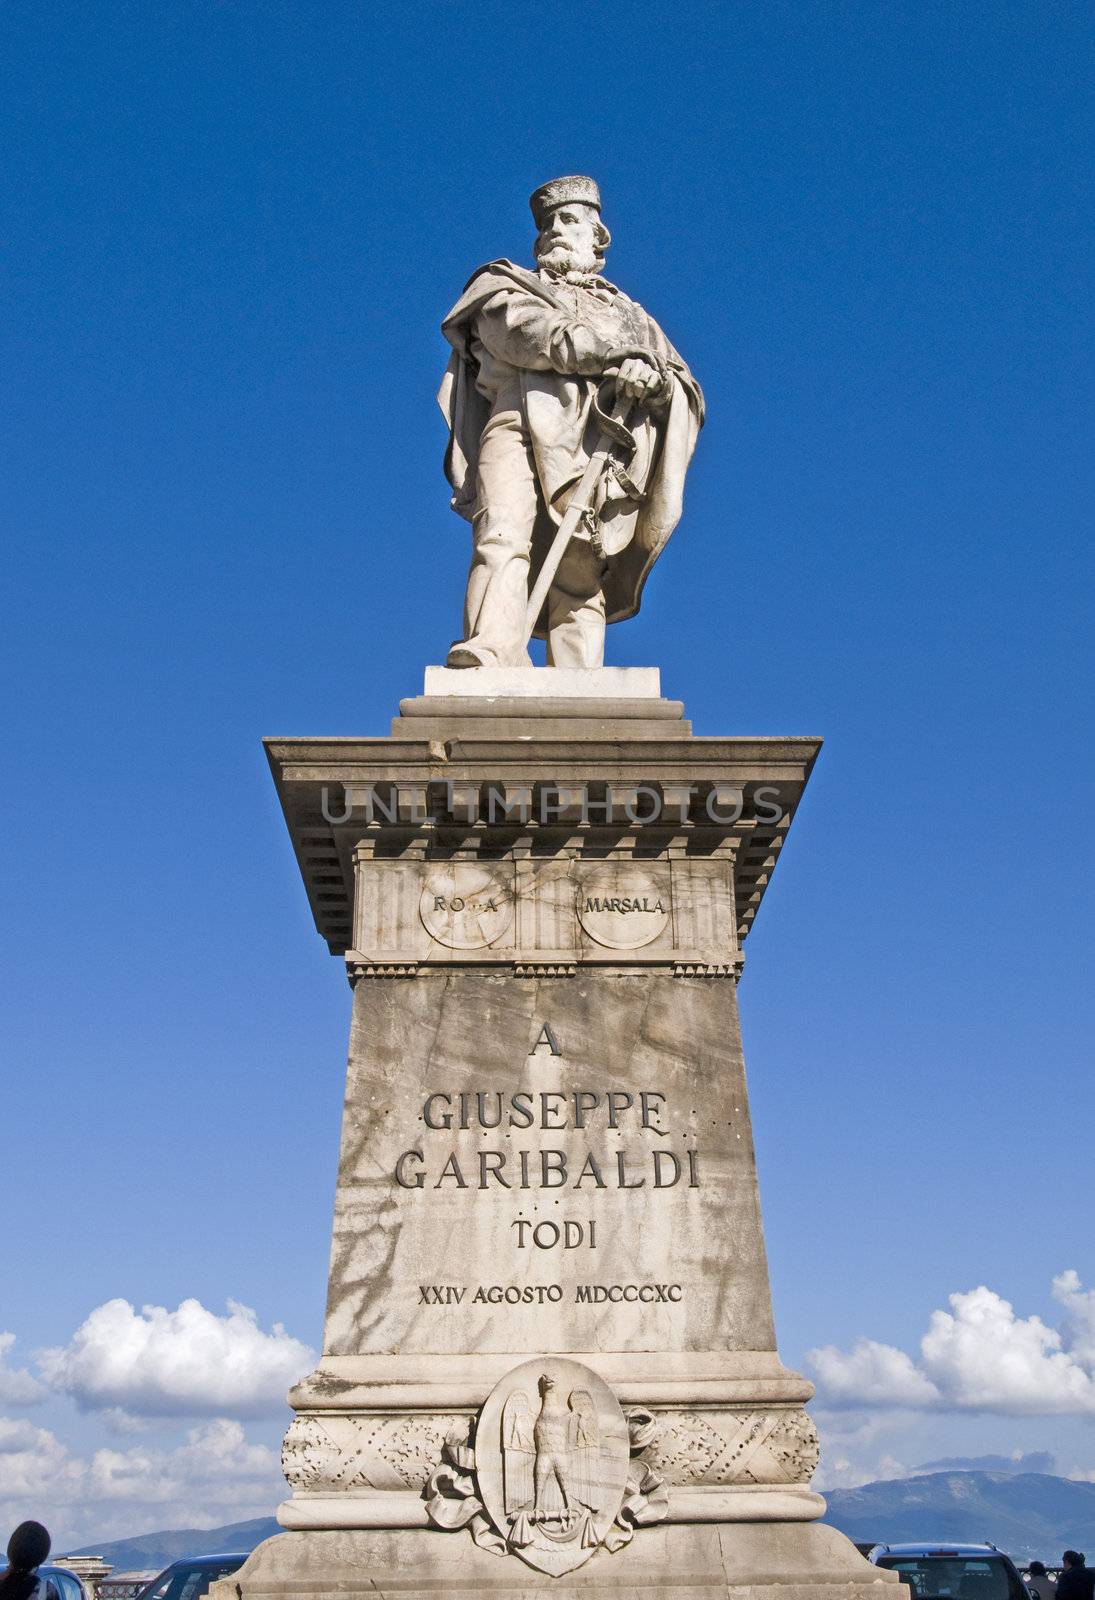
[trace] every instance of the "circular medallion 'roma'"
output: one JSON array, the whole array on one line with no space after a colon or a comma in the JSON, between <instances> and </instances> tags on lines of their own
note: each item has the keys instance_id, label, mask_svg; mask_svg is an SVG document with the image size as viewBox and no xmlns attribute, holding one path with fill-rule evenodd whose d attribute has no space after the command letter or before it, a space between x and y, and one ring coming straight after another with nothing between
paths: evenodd
<instances>
[{"instance_id":1,"label":"circular medallion 'roma'","mask_svg":"<svg viewBox=\"0 0 1095 1600\"><path fill-rule=\"evenodd\" d=\"M622 1506L629 1465L629 1432L620 1405L604 1381L588 1367L567 1358L548 1356L524 1363L506 1374L486 1399L475 1430L475 1463L479 1494L487 1512L513 1552L537 1569L557 1577L578 1567L602 1544Z\"/></svg>"},{"instance_id":2,"label":"circular medallion 'roma'","mask_svg":"<svg viewBox=\"0 0 1095 1600\"><path fill-rule=\"evenodd\" d=\"M589 937L599 944L612 949L629 950L641 948L659 937L668 925L670 900L667 882L651 873L632 868L616 869L607 868L591 874L576 888L576 906L579 922Z\"/></svg>"},{"instance_id":3,"label":"circular medallion 'roma'","mask_svg":"<svg viewBox=\"0 0 1095 1600\"><path fill-rule=\"evenodd\" d=\"M421 896L419 909L422 923L433 938L450 949L473 950L491 946L507 932L513 920L513 893L508 874L502 869L483 866L474 862L453 862L433 867L428 874Z\"/></svg>"}]
</instances>

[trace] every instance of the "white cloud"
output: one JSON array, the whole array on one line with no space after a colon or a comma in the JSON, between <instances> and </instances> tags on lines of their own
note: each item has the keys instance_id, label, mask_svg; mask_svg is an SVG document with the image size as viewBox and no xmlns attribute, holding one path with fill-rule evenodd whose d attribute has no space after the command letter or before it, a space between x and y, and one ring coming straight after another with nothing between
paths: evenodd
<instances>
[{"instance_id":1,"label":"white cloud","mask_svg":"<svg viewBox=\"0 0 1095 1600\"><path fill-rule=\"evenodd\" d=\"M43 1496L72 1491L79 1479L79 1468L71 1460L65 1447L50 1430L36 1426L28 1421L0 1417L0 1505L12 1502L37 1503ZM7 1526L13 1522L9 1516Z\"/></svg>"},{"instance_id":2,"label":"white cloud","mask_svg":"<svg viewBox=\"0 0 1095 1600\"><path fill-rule=\"evenodd\" d=\"M1065 1310L1060 1331L1045 1324L1038 1316L1018 1317L1012 1304L985 1286L949 1296L950 1311L934 1310L921 1343L919 1363L897 1348L861 1337L847 1353L831 1345L808 1352L807 1358L817 1376L823 1402L833 1405L866 1405L982 1411L1012 1416L1095 1414L1095 1291L1084 1291L1077 1273L1068 1270L1053 1281L1053 1295Z\"/></svg>"},{"instance_id":3,"label":"white cloud","mask_svg":"<svg viewBox=\"0 0 1095 1600\"><path fill-rule=\"evenodd\" d=\"M259 1327L254 1311L229 1300L227 1316L218 1316L194 1299L184 1300L175 1311L148 1305L139 1312L124 1299L114 1299L94 1309L66 1346L40 1352L37 1358L43 1377L52 1390L71 1396L82 1410L112 1409L133 1416L258 1416L282 1409L287 1389L314 1364L314 1353L277 1323L268 1334Z\"/></svg>"},{"instance_id":4,"label":"white cloud","mask_svg":"<svg viewBox=\"0 0 1095 1600\"><path fill-rule=\"evenodd\" d=\"M276 1450L249 1442L239 1421L218 1418L190 1430L182 1443L173 1448L98 1449L86 1457L75 1456L52 1431L0 1417L0 1525L10 1527L29 1515L45 1522L53 1535L55 1550L83 1542L127 1535L148 1526L208 1526L270 1514L286 1491Z\"/></svg>"},{"instance_id":5,"label":"white cloud","mask_svg":"<svg viewBox=\"0 0 1095 1600\"><path fill-rule=\"evenodd\" d=\"M185 1443L170 1452L136 1446L124 1451L106 1448L96 1450L87 1465L85 1493L92 1502L121 1501L130 1506L136 1502L156 1505L203 1502L210 1498L220 1520L231 1520L220 1513L240 1500L253 1503L257 1483L264 1489L264 1509L268 1510L285 1492L278 1454L267 1446L248 1443L241 1423L223 1418L207 1422L189 1431Z\"/></svg>"},{"instance_id":6,"label":"white cloud","mask_svg":"<svg viewBox=\"0 0 1095 1600\"><path fill-rule=\"evenodd\" d=\"M861 1337L847 1353L831 1345L807 1351L807 1356L828 1404L879 1404L917 1407L930 1405L940 1398L934 1384L919 1371L911 1358L898 1348Z\"/></svg>"},{"instance_id":7,"label":"white cloud","mask_svg":"<svg viewBox=\"0 0 1095 1600\"><path fill-rule=\"evenodd\" d=\"M0 1332L0 1404L15 1405L28 1405L38 1403L47 1392L26 1368L14 1368L8 1364L8 1355L16 1341L16 1335L9 1332Z\"/></svg>"},{"instance_id":8,"label":"white cloud","mask_svg":"<svg viewBox=\"0 0 1095 1600\"><path fill-rule=\"evenodd\" d=\"M997 1412L1008 1415L1095 1414L1095 1378L1072 1352L1062 1349L1062 1335L1036 1317L1018 1318L1010 1303L983 1285L967 1293L949 1296L952 1312L934 1311L921 1345L923 1366L950 1403L964 1408Z\"/></svg>"},{"instance_id":9,"label":"white cloud","mask_svg":"<svg viewBox=\"0 0 1095 1600\"><path fill-rule=\"evenodd\" d=\"M1061 1304L1065 1312L1062 1322L1062 1334L1065 1345L1075 1359L1089 1369L1095 1369L1095 1290L1084 1291L1077 1272L1070 1269L1053 1279L1053 1297Z\"/></svg>"}]
</instances>

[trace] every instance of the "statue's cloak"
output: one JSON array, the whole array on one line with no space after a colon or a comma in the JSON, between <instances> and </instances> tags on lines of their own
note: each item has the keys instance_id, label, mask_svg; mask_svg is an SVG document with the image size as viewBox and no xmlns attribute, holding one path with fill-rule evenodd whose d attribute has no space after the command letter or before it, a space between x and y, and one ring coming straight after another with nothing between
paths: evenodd
<instances>
[{"instance_id":1,"label":"statue's cloak","mask_svg":"<svg viewBox=\"0 0 1095 1600\"><path fill-rule=\"evenodd\" d=\"M639 305L617 291L628 326L625 354L652 353L673 378L669 407L654 414L641 407L628 422L636 446L626 477L643 498L628 498L623 485L612 479L600 521L612 523L614 544L624 546L609 562L604 581L607 621L623 620L637 613L646 577L680 518L685 476L703 418L703 396L698 384L656 322ZM476 388L477 365L470 346L478 313L502 294L534 295L564 317L574 313L549 281L503 258L478 269L441 327L454 350L437 396L451 432L444 468L453 490L452 508L470 521L476 512L476 482L479 442L492 405ZM599 378L520 368L522 402L544 509L533 532L532 573L539 569L569 498L600 438L600 429L590 413ZM535 634L544 638L543 614Z\"/></svg>"}]
</instances>

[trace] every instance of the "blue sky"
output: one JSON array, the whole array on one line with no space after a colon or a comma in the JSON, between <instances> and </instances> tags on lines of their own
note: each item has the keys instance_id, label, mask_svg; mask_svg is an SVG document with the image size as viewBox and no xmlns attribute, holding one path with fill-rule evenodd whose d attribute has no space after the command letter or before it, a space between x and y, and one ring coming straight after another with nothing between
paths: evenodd
<instances>
[{"instance_id":1,"label":"blue sky","mask_svg":"<svg viewBox=\"0 0 1095 1600\"><path fill-rule=\"evenodd\" d=\"M792 1364L829 1345L831 1481L961 1452L1049 1448L1063 1470L1095 1471L1095 1401L1039 1387L1037 1315L1082 1377L1095 1304L1052 1278L1092 1280L1089 713L1081 688L1092 594L1092 20L1083 4L735 4L373 7L356 4L27 4L3 12L4 128L3 526L10 555L5 636L4 1188L0 1328L14 1334L8 1439L0 1508L28 1515L44 1499L68 1541L272 1504L279 1387L298 1347L320 1337L350 991L313 930L260 748L262 734L377 733L457 632L467 538L447 506L434 390L446 357L438 323L480 260L530 254L529 190L561 171L597 175L614 239L608 273L655 313L703 383L709 405L682 521L635 621L610 631L609 662L656 665L701 732L822 734L827 744L750 943L741 995L780 1347ZM151 1326L138 1309L197 1301L256 1355L253 1394L156 1398L150 1370L125 1404L107 1407L75 1330L115 1298L138 1308L119 1337ZM977 1327L1033 1350L1032 1391L971 1405L972 1376L938 1354L912 1408L892 1356L873 1404L850 1354L860 1337L914 1356L932 1313L982 1284L1016 1313ZM174 1490L146 1502L134 1451ZM69 1473L67 1499L32 1472L47 1457ZM256 1336L225 1311L229 1298L255 1310Z\"/></svg>"}]
</instances>

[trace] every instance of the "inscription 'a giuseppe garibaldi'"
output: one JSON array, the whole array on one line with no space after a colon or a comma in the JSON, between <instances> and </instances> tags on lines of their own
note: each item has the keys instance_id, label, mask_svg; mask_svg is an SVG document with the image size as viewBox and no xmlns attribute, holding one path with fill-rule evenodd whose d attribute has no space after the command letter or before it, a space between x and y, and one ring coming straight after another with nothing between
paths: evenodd
<instances>
[{"instance_id":1,"label":"inscription 'a giuseppe garibaldi'","mask_svg":"<svg viewBox=\"0 0 1095 1600\"><path fill-rule=\"evenodd\" d=\"M701 1180L698 1149L694 1146L616 1149L583 1145L576 1148L456 1148L436 1153L428 1134L491 1130L602 1131L605 1135L629 1131L669 1139L670 1132L661 1121L668 1096L660 1091L606 1091L577 1089L567 1094L557 1091L534 1092L522 1089L505 1096L499 1091L432 1092L423 1103L420 1119L427 1133L416 1146L400 1153L392 1175L400 1190L429 1189L517 1190L571 1188L578 1190L699 1188Z\"/></svg>"}]
</instances>

